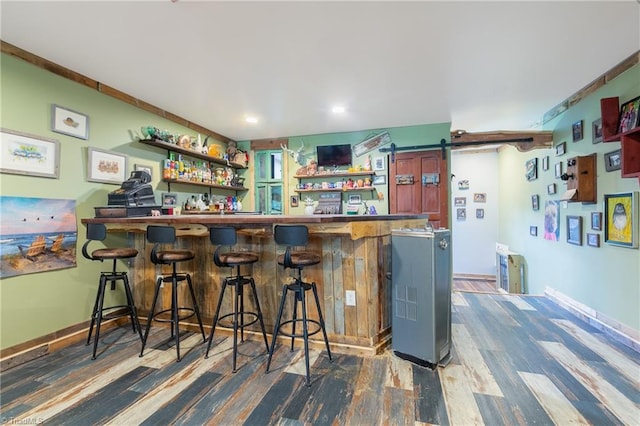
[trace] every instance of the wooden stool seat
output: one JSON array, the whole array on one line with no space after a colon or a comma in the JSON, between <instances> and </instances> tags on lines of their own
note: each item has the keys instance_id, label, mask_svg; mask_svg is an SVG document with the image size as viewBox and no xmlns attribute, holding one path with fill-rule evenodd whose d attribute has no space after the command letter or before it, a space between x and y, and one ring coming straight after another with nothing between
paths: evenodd
<instances>
[{"instance_id":1,"label":"wooden stool seat","mask_svg":"<svg viewBox=\"0 0 640 426\"><path fill-rule=\"evenodd\" d=\"M226 253L220 253L219 258L222 263L232 267L239 265L244 265L254 263L258 261L259 259L258 255L254 253L244 252L230 252Z\"/></svg>"},{"instance_id":2,"label":"wooden stool seat","mask_svg":"<svg viewBox=\"0 0 640 426\"><path fill-rule=\"evenodd\" d=\"M299 252L291 251L290 254L291 259L290 264L292 268L296 268L315 265L321 263L321 257L317 253L309 252ZM285 255L284 254L277 256L277 263L282 266L286 265L285 264Z\"/></svg>"},{"instance_id":3,"label":"wooden stool seat","mask_svg":"<svg viewBox=\"0 0 640 426\"><path fill-rule=\"evenodd\" d=\"M91 256L96 260L126 259L136 257L138 254L138 250L131 248L107 248L103 249L97 249L92 252Z\"/></svg>"},{"instance_id":4,"label":"wooden stool seat","mask_svg":"<svg viewBox=\"0 0 640 426\"><path fill-rule=\"evenodd\" d=\"M157 251L157 258L160 263L169 263L187 261L195 258L194 252L190 250L167 250L163 251Z\"/></svg>"}]
</instances>

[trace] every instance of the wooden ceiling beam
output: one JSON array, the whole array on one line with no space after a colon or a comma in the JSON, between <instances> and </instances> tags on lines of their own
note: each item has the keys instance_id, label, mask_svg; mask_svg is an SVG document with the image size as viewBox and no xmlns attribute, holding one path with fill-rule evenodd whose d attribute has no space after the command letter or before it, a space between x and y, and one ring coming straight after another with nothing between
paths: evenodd
<instances>
[{"instance_id":1,"label":"wooden ceiling beam","mask_svg":"<svg viewBox=\"0 0 640 426\"><path fill-rule=\"evenodd\" d=\"M482 132L471 133L464 131L451 131L451 139L452 149L460 149L481 144L506 144L514 146L519 152L526 152L535 149L543 149L553 147L553 131L504 131Z\"/></svg>"}]
</instances>

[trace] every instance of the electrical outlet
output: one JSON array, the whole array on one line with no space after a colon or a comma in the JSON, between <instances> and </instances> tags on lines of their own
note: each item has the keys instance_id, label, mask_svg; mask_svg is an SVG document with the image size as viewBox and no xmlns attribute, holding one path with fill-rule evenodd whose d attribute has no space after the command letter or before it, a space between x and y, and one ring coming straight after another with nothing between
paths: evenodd
<instances>
[{"instance_id":1,"label":"electrical outlet","mask_svg":"<svg viewBox=\"0 0 640 426\"><path fill-rule=\"evenodd\" d=\"M351 290L347 290L346 293L346 298L345 296L347 306L355 306L356 304L356 300L355 291Z\"/></svg>"}]
</instances>

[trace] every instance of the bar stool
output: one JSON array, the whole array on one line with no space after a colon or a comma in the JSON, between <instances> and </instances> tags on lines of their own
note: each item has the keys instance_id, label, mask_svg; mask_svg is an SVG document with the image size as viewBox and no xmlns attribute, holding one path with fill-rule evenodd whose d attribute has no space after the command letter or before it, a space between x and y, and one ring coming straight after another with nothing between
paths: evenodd
<instances>
[{"instance_id":1,"label":"bar stool","mask_svg":"<svg viewBox=\"0 0 640 426\"><path fill-rule=\"evenodd\" d=\"M171 339L175 340L177 362L181 361L180 353L179 322L188 319L195 314L203 337L203 341L206 341L205 334L194 291L190 274L177 272L177 263L193 259L195 256L192 250L177 249L160 251L160 244L173 244L176 239L175 227L169 226L163 226L149 225L146 232L148 241L154 244L150 257L151 261L155 264L172 265L172 271L171 275L162 275L157 278L152 305L148 318L140 354L142 358L152 321L165 322L171 323ZM171 308L155 312L162 284L166 282L171 284ZM186 280L192 301L192 307L178 306L178 283ZM170 314L170 318L163 317L168 311ZM180 312L186 312L186 315L180 316Z\"/></svg>"},{"instance_id":2,"label":"bar stool","mask_svg":"<svg viewBox=\"0 0 640 426\"><path fill-rule=\"evenodd\" d=\"M210 240L213 245L217 246L213 256L214 263L220 268L231 267L231 274L236 267L236 274L224 278L212 324L211 330L208 339L208 343L205 358L208 358L210 348L212 343L216 325L233 329L233 372L236 372L237 345L238 329L240 330L240 340L244 343L244 329L259 321L267 352L269 348L263 318L253 277L241 275L240 270L241 265L248 265L257 262L259 258L255 253L230 251L222 251L223 247L233 247L237 242L236 228L230 227L210 227ZM233 312L219 316L224 297L226 288L234 289L234 307ZM250 285L255 306L255 312L245 310L243 289L245 285ZM231 324L223 324L224 318L233 317ZM250 318L249 322L245 322L245 315Z\"/></svg>"},{"instance_id":3,"label":"bar stool","mask_svg":"<svg viewBox=\"0 0 640 426\"><path fill-rule=\"evenodd\" d=\"M98 223L87 223L87 239L82 248L82 253L84 257L90 260L95 261L113 260L113 266L111 271L105 272L101 272L98 290L92 312L90 326L86 345L89 345L94 327L95 325L95 335L93 348L92 359L96 359L96 354L100 333L101 324L103 320L108 320L129 315L134 333L137 331L142 341L142 334L128 279L127 272L116 272L116 260L133 258L137 256L138 250L131 248L104 248L93 250L90 255L87 248L92 241L103 241L107 234L105 225ZM107 307L104 307L104 299L107 283L111 282L111 290L115 290L116 281L122 281L125 291L127 304ZM120 309L126 308L125 312L107 312L113 310Z\"/></svg>"},{"instance_id":4,"label":"bar stool","mask_svg":"<svg viewBox=\"0 0 640 426\"><path fill-rule=\"evenodd\" d=\"M308 243L308 228L303 225L276 225L274 229L274 237L277 244L287 246L284 254L277 256L277 263L285 268L297 269L297 276L294 283L283 285L282 296L275 324L273 336L268 358L266 371L268 374L278 334L282 334L291 337L291 351L293 351L295 337L303 337L306 372L306 386L310 387L308 337L322 331L329 359L332 360L332 358L315 282L309 283L302 281L302 269L307 266L311 266L321 262L321 257L316 253L305 251L293 251L291 247L304 246ZM318 321L307 318L306 292L312 289L318 313ZM294 293L292 316L293 319L282 321L283 308L289 291ZM296 334L296 325L299 321L302 325L302 334ZM291 333L283 331L282 327L290 323L292 327ZM297 311L299 302L301 305L302 319L297 318ZM308 323L313 323L319 327L309 332Z\"/></svg>"}]
</instances>

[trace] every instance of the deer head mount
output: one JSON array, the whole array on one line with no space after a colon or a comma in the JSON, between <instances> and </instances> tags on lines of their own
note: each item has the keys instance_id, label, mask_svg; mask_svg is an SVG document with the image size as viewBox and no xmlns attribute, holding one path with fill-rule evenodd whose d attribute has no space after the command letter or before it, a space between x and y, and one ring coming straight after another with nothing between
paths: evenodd
<instances>
[{"instance_id":1,"label":"deer head mount","mask_svg":"<svg viewBox=\"0 0 640 426\"><path fill-rule=\"evenodd\" d=\"M281 149L287 153L288 153L291 158L299 165L304 165L305 161L303 152L304 148L304 143L302 140L300 148L299 147L297 151L295 151L286 147L282 144L281 145Z\"/></svg>"}]
</instances>

